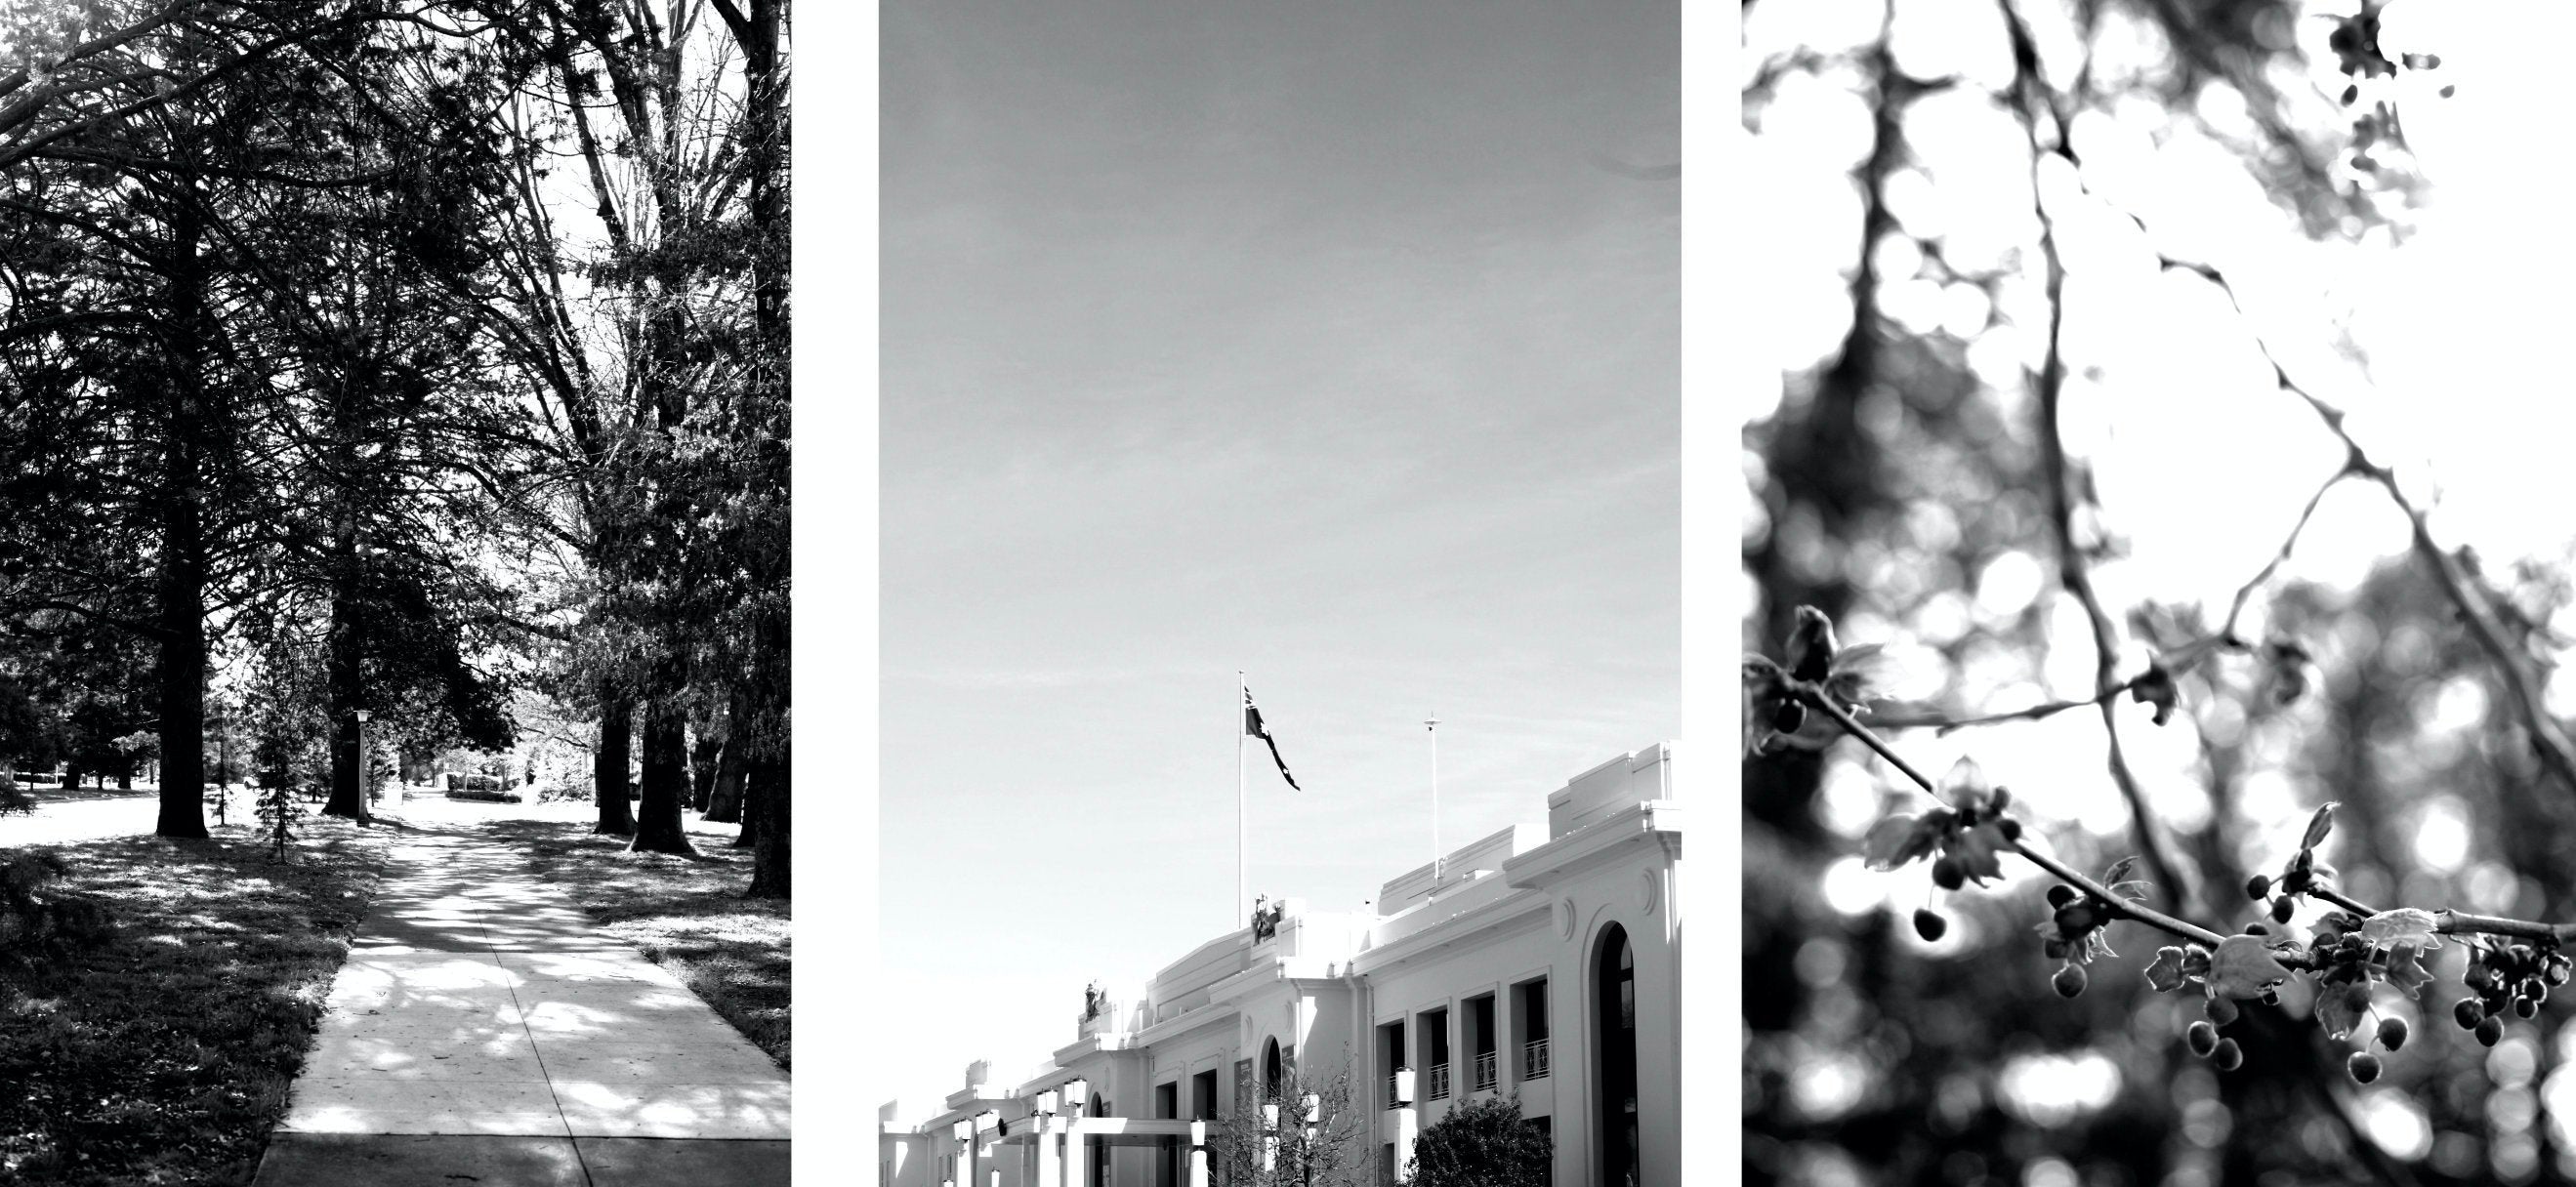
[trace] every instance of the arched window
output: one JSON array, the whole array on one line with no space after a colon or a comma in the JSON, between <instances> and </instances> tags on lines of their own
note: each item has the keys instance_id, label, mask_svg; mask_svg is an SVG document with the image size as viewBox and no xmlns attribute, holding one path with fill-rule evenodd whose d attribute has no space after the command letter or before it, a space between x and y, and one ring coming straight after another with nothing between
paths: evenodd
<instances>
[{"instance_id":1,"label":"arched window","mask_svg":"<svg viewBox=\"0 0 2576 1187\"><path fill-rule=\"evenodd\" d=\"M1280 1098L1286 1078L1281 1049L1277 1040L1274 1036L1266 1041L1262 1065L1262 1098L1266 1101L1275 1101Z\"/></svg>"},{"instance_id":2,"label":"arched window","mask_svg":"<svg viewBox=\"0 0 2576 1187\"><path fill-rule=\"evenodd\" d=\"M1593 1026L1599 1123L1597 1127L1601 1182L1608 1187L1635 1187L1638 1181L1639 1149L1633 948L1623 928L1614 923L1605 928L1598 941L1593 962Z\"/></svg>"},{"instance_id":3,"label":"arched window","mask_svg":"<svg viewBox=\"0 0 2576 1187\"><path fill-rule=\"evenodd\" d=\"M1105 1187L1110 1181L1110 1147L1106 1141L1094 1138L1087 1141L1084 1155L1090 1166L1089 1182L1097 1187ZM1112 1116L1109 1104L1097 1091L1090 1094L1086 1117L1097 1118Z\"/></svg>"}]
</instances>

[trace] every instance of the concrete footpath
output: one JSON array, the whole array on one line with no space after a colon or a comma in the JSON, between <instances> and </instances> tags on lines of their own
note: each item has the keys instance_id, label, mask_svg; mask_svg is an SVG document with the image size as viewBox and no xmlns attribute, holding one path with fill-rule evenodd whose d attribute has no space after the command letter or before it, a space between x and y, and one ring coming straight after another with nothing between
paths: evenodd
<instances>
[{"instance_id":1,"label":"concrete footpath","mask_svg":"<svg viewBox=\"0 0 2576 1187\"><path fill-rule=\"evenodd\" d=\"M658 1187L786 1184L789 1179L789 1081L787 1075L667 972L599 932L564 894L530 876L513 847L482 839L475 824L424 814L401 829L376 901L334 983L316 1039L253 1187L319 1187L348 1184L504 1187Z\"/></svg>"}]
</instances>

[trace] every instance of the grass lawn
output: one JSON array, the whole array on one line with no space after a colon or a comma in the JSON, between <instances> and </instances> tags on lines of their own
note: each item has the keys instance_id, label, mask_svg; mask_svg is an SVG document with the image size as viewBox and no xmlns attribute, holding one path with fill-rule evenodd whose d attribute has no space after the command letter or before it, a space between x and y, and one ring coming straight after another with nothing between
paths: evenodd
<instances>
[{"instance_id":1,"label":"grass lawn","mask_svg":"<svg viewBox=\"0 0 2576 1187\"><path fill-rule=\"evenodd\" d=\"M69 868L51 892L83 894L107 907L114 930L97 945L29 965L0 960L0 1182L39 1184L240 1184L249 1181L287 1099L354 923L362 916L383 866L386 835L315 817L298 825L303 835L290 863L279 865L237 824L202 842L131 836L24 848L57 854Z\"/></svg>"},{"instance_id":2,"label":"grass lawn","mask_svg":"<svg viewBox=\"0 0 2576 1187\"><path fill-rule=\"evenodd\" d=\"M565 890L615 938L667 968L784 1069L790 1066L790 910L787 901L743 899L752 871L751 851L731 848L731 827L691 828L696 857L627 852L625 838L593 834L585 821L501 818L490 825L491 835L525 844L537 873Z\"/></svg>"}]
</instances>

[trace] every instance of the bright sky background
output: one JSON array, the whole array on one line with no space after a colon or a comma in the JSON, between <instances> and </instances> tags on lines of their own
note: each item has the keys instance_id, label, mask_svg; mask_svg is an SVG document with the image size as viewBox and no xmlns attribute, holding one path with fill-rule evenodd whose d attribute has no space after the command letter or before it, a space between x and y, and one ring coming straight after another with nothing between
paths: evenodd
<instances>
[{"instance_id":1,"label":"bright sky background","mask_svg":"<svg viewBox=\"0 0 2576 1187\"><path fill-rule=\"evenodd\" d=\"M909 1102L947 1094L978 1054L1017 1076L1073 1038L1083 985L1094 976L1126 991L1235 920L1235 670L1246 677L1305 792L1291 792L1256 753L1251 780L1252 889L1349 910L1432 853L1426 715L1440 715L1444 844L1544 817L1543 795L1595 763L1673 735L1678 717L1678 16L1671 3L1033 6L939 1L888 5L882 20L882 927L884 1077Z\"/></svg>"},{"instance_id":2,"label":"bright sky background","mask_svg":"<svg viewBox=\"0 0 2576 1187\"><path fill-rule=\"evenodd\" d=\"M2446 546L2473 545L2493 572L2524 556L2564 567L2576 532L2566 482L2576 409L2555 377L2574 248L2565 233L2566 163L2538 121L2564 106L2562 48L2576 38L2576 10L2536 0L2467 4L2398 0L2383 15L2387 52L2438 52L2442 68L2410 77L2395 98L2432 193L2403 240L2313 243L2297 233L2236 161L2185 138L2157 146L2148 136L2166 117L2150 107L2078 127L2090 186L2147 220L2152 243L2125 219L2056 190L2069 266L2069 355L2115 373L2108 401L2071 383L2066 409L2072 448L2095 466L2110 522L2134 550L2096 573L2114 615L2144 599L2224 605L2270 556L2342 452L2304 406L2282 392L2217 290L2187 275L2155 279L2154 250L2223 267L2294 377L2353 413L2352 429L2379 462L2395 463ZM1860 212L1847 171L1867 145L1867 108L1841 85L1787 89L1735 167L1763 179L1753 287L1774 294L1743 339L1775 350L1750 368L1748 418L1767 415L1781 375L1826 358L1849 321L1844 278ZM1928 102L1914 131L1932 161L1998 156L1892 195L1891 205L1918 230L1975 228L1970 243L1997 250L2030 237L2028 184L2000 161L2024 153L2008 114L1965 94ZM2073 712L2043 723L1905 738L1915 764L1936 772L1972 751L1997 783L2051 789L2031 810L2101 834L2123 833L2129 815L2103 769L2099 718ZM2404 521L2376 487L2348 482L2327 498L2278 580L2350 583L2407 546ZM1991 5L1961 5L1957 20L1900 22L1897 59L1919 76L1959 72L1990 88L2009 75ZM1876 36L1878 7L1760 4L1747 28L1755 55L1789 42L1831 50ZM2123 730L2156 808L2180 819L2207 808L2193 781L2189 731ZM2061 597L2048 688L1997 689L1994 709L2089 692L2093 675L2090 637L2075 602ZM1920 905L1921 875L1870 874L1855 857L1828 870L1824 894L1850 914ZM1883 784L1849 764L1829 778L1824 811L1854 837L1884 810ZM2412 1157L2427 1140L2423 1119L2402 1096L2371 1093L2365 1120L2382 1145ZM2463 822L2438 798L2428 801L2416 853L2429 869L2462 868ZM1985 573L1976 600L2001 613L2054 585L2040 566L2009 562ZM2250 784L2241 807L2291 831L2315 808L2312 794L2274 778ZM1886 307L1899 323L1927 333L1948 309L1929 283L1892 289ZM2554 1077L2546 1089L2554 1113L2576 1106L2576 1077ZM2334 354L2341 329L2370 354L2368 376ZM2322 63L2328 21L2301 19L2301 43ZM2060 1093L2096 1069L2052 1069L2047 1092ZM2576 689L2563 673L2551 691L2561 713L2576 709ZM2351 4L2310 4L2311 13L2350 12ZM1907 0L1900 11L1923 13L1941 5Z\"/></svg>"}]
</instances>

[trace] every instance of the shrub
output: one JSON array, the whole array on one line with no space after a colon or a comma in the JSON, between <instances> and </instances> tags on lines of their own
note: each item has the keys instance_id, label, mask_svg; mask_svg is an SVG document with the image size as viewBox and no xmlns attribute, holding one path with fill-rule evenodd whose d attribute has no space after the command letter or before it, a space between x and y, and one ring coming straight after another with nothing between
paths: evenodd
<instances>
[{"instance_id":1,"label":"shrub","mask_svg":"<svg viewBox=\"0 0 2576 1187\"><path fill-rule=\"evenodd\" d=\"M473 790L455 789L445 793L446 797L451 799L515 804L523 802L523 797L515 792L495 790Z\"/></svg>"},{"instance_id":2,"label":"shrub","mask_svg":"<svg viewBox=\"0 0 2576 1187\"><path fill-rule=\"evenodd\" d=\"M86 897L55 892L52 887L66 871L61 859L49 853L20 853L0 863L0 961L20 961L58 954L96 943L112 931L108 913L99 903Z\"/></svg>"},{"instance_id":3,"label":"shrub","mask_svg":"<svg viewBox=\"0 0 2576 1187\"><path fill-rule=\"evenodd\" d=\"M1552 1139L1549 1133L1523 1116L1516 1092L1511 1098L1496 1098L1454 1107L1436 1123L1421 1130L1415 1142L1410 1181L1416 1187L1546 1187L1551 1175Z\"/></svg>"}]
</instances>

